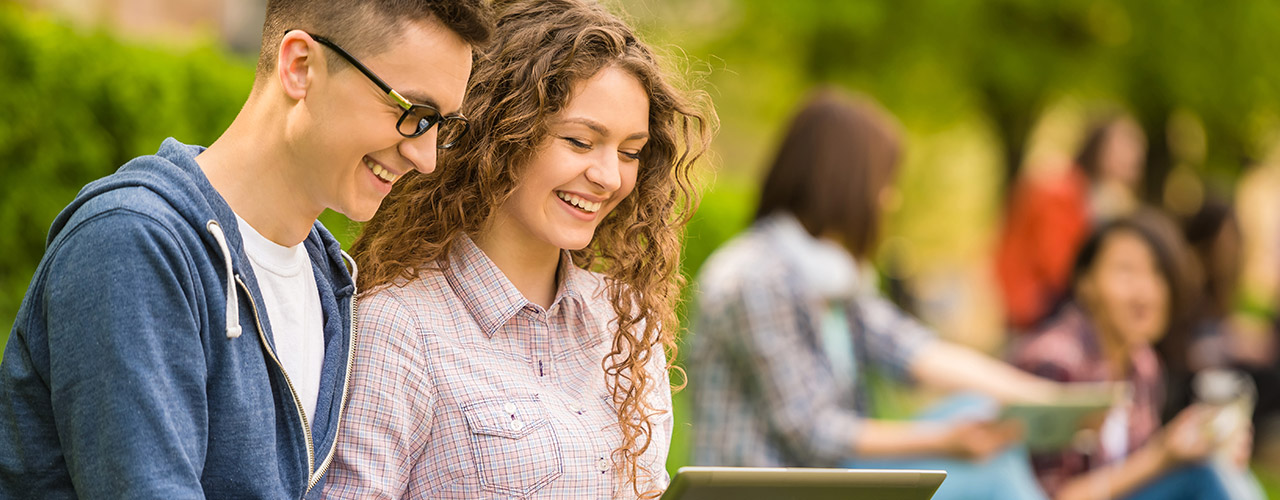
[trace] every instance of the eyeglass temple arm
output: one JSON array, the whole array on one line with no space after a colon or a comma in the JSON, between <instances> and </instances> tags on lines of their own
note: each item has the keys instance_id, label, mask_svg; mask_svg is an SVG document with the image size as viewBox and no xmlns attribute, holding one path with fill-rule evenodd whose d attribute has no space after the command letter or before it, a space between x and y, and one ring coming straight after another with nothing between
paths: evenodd
<instances>
[{"instance_id":1,"label":"eyeglass temple arm","mask_svg":"<svg viewBox=\"0 0 1280 500\"><path fill-rule=\"evenodd\" d=\"M380 89L397 102L398 105L407 110L412 107L411 103L377 76L345 50L333 42L324 37L308 33L314 40L328 47L336 52L377 85Z\"/></svg>"}]
</instances>

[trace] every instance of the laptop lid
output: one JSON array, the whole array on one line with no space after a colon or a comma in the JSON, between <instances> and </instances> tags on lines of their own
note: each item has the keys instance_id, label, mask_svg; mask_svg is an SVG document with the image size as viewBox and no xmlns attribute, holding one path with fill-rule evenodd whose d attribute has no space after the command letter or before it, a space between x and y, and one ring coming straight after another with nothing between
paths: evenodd
<instances>
[{"instance_id":1,"label":"laptop lid","mask_svg":"<svg viewBox=\"0 0 1280 500\"><path fill-rule=\"evenodd\" d=\"M926 470L826 469L810 468L695 467L681 467L660 500L837 500L864 499L887 500L929 500L946 477L946 471Z\"/></svg>"}]
</instances>

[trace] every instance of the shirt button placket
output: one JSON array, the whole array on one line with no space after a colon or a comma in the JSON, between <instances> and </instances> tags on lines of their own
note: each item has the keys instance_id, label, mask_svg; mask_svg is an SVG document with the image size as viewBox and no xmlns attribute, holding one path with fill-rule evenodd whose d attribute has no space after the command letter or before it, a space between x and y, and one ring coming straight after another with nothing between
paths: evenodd
<instances>
[{"instance_id":1,"label":"shirt button placket","mask_svg":"<svg viewBox=\"0 0 1280 500\"><path fill-rule=\"evenodd\" d=\"M533 310L531 316L531 325L534 330L530 346L533 360L533 370L536 377L545 377L549 372L550 368L548 348L550 336L549 314L545 311Z\"/></svg>"}]
</instances>

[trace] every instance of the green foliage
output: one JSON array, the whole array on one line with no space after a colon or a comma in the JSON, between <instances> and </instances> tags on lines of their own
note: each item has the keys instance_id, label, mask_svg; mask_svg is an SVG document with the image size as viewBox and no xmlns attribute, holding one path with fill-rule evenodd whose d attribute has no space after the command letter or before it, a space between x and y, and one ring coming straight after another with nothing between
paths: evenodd
<instances>
[{"instance_id":1,"label":"green foliage","mask_svg":"<svg viewBox=\"0 0 1280 500\"><path fill-rule=\"evenodd\" d=\"M109 174L133 157L155 152L164 138L171 136L188 143L207 144L229 125L252 87L253 69L251 62L233 58L211 45L181 49L127 45L104 33L85 33L24 11L11 4L0 4L0 173L5 182L0 183L0 268L0 343L5 340L34 271L44 251L48 228L58 213L86 183Z\"/></svg>"},{"instance_id":2,"label":"green foliage","mask_svg":"<svg viewBox=\"0 0 1280 500\"><path fill-rule=\"evenodd\" d=\"M682 274L688 278L691 285L703 263L712 252L749 225L755 206L756 194L754 188L746 184L720 183L713 189L705 191L697 211L687 227L682 256ZM685 464L691 455L691 420L689 394L686 390L675 394L673 398L675 423L667 467L670 474L675 475L676 469ZM687 345L687 336L691 333L689 311L691 305L693 286L687 286L683 292L683 300L679 311L680 323L683 329L680 345ZM684 353L680 350L676 363L683 366ZM673 378L673 383L682 382Z\"/></svg>"},{"instance_id":3,"label":"green foliage","mask_svg":"<svg viewBox=\"0 0 1280 500\"><path fill-rule=\"evenodd\" d=\"M630 2L641 26L658 38L678 43L694 59L708 61L712 71L708 79L723 114L726 139L741 143L746 152L723 151L732 168L756 167L749 162L771 138L758 123L775 124L786 117L798 95L817 83L832 83L858 88L879 98L916 132L928 132L981 116L997 134L1007 176L1017 167L1027 134L1044 107L1063 94L1112 101L1131 108L1146 127L1156 149L1164 149L1164 128L1171 112L1185 109L1202 119L1209 139L1205 170L1236 174L1241 156L1257 157L1272 144L1280 118L1280 66L1273 56L1280 47L1280 4L1263 0L1232 2L1152 2L1148 0L991 0L983 2L866 0L781 2L770 0L707 1L651 0ZM1154 183L1161 181L1168 162L1157 150L1153 154Z\"/></svg>"}]
</instances>

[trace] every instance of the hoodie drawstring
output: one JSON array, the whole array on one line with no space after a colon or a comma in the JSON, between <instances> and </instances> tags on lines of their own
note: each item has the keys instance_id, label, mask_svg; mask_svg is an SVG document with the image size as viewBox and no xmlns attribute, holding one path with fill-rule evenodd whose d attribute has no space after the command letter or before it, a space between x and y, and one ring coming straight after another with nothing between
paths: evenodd
<instances>
[{"instance_id":1,"label":"hoodie drawstring","mask_svg":"<svg viewBox=\"0 0 1280 500\"><path fill-rule=\"evenodd\" d=\"M211 220L206 225L207 229L218 243L223 255L226 268L227 281L226 304L226 335L228 339L238 338L242 334L242 329L239 323L238 302L236 292L235 279L232 262L232 256L226 241L225 235L217 221Z\"/></svg>"},{"instance_id":2,"label":"hoodie drawstring","mask_svg":"<svg viewBox=\"0 0 1280 500\"><path fill-rule=\"evenodd\" d=\"M351 275L351 280L353 284L357 282L357 276L358 272L356 263L353 257L351 257L346 251L339 250L342 257L348 267L349 274Z\"/></svg>"}]
</instances>

